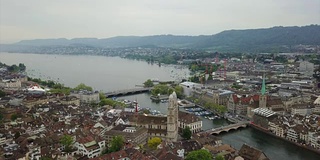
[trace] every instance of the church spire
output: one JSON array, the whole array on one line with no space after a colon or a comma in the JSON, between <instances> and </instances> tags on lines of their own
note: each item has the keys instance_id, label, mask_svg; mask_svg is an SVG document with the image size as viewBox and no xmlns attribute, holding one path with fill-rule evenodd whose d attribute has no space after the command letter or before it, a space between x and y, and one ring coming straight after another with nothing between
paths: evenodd
<instances>
[{"instance_id":1,"label":"church spire","mask_svg":"<svg viewBox=\"0 0 320 160\"><path fill-rule=\"evenodd\" d=\"M261 90L261 95L265 95L266 91L265 80L265 72L263 75L262 85Z\"/></svg>"}]
</instances>

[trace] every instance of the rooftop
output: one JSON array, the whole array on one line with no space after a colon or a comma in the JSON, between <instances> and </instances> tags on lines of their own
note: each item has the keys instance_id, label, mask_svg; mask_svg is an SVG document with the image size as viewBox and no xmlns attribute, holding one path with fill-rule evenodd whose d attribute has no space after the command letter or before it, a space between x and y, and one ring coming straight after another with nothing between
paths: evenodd
<instances>
[{"instance_id":1,"label":"rooftop","mask_svg":"<svg viewBox=\"0 0 320 160\"><path fill-rule=\"evenodd\" d=\"M253 110L254 113L260 115L260 116L269 117L276 114L276 112L274 112L266 108L257 108Z\"/></svg>"}]
</instances>

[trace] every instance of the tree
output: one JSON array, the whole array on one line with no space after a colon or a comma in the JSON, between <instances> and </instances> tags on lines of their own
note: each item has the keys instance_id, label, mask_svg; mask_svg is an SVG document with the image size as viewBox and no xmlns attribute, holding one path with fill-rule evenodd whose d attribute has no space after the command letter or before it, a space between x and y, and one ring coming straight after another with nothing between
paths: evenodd
<instances>
[{"instance_id":1,"label":"tree","mask_svg":"<svg viewBox=\"0 0 320 160\"><path fill-rule=\"evenodd\" d=\"M117 151L121 150L122 146L123 148L124 142L124 138L121 136L114 136L111 141L110 144L109 150L108 151L109 153L113 152L117 152Z\"/></svg>"},{"instance_id":2,"label":"tree","mask_svg":"<svg viewBox=\"0 0 320 160\"><path fill-rule=\"evenodd\" d=\"M19 138L20 136L20 132L16 132L14 135L15 139Z\"/></svg>"},{"instance_id":3,"label":"tree","mask_svg":"<svg viewBox=\"0 0 320 160\"><path fill-rule=\"evenodd\" d=\"M139 144L139 148L140 152L145 153L145 149L146 150L143 144Z\"/></svg>"},{"instance_id":4,"label":"tree","mask_svg":"<svg viewBox=\"0 0 320 160\"><path fill-rule=\"evenodd\" d=\"M104 93L100 92L99 94L99 98L100 100L105 99L106 99L106 97Z\"/></svg>"},{"instance_id":5,"label":"tree","mask_svg":"<svg viewBox=\"0 0 320 160\"><path fill-rule=\"evenodd\" d=\"M192 133L189 126L186 126L182 131L182 137L185 139L189 140L191 137Z\"/></svg>"},{"instance_id":6,"label":"tree","mask_svg":"<svg viewBox=\"0 0 320 160\"><path fill-rule=\"evenodd\" d=\"M9 72L18 72L19 71L19 67L18 66L14 64L15 65L10 66L7 68Z\"/></svg>"},{"instance_id":7,"label":"tree","mask_svg":"<svg viewBox=\"0 0 320 160\"><path fill-rule=\"evenodd\" d=\"M71 91L71 90L67 88L63 88L61 89L52 89L51 88L50 93L61 94L69 95Z\"/></svg>"},{"instance_id":8,"label":"tree","mask_svg":"<svg viewBox=\"0 0 320 160\"><path fill-rule=\"evenodd\" d=\"M159 144L161 144L161 140L162 141L159 137L153 137L155 138L150 138L152 139L148 140L148 147L152 149L156 149Z\"/></svg>"},{"instance_id":9,"label":"tree","mask_svg":"<svg viewBox=\"0 0 320 160\"><path fill-rule=\"evenodd\" d=\"M220 155L217 155L215 158L215 160L225 160L224 156Z\"/></svg>"},{"instance_id":10,"label":"tree","mask_svg":"<svg viewBox=\"0 0 320 160\"><path fill-rule=\"evenodd\" d=\"M0 98L6 96L6 93L4 91L0 90Z\"/></svg>"},{"instance_id":11,"label":"tree","mask_svg":"<svg viewBox=\"0 0 320 160\"><path fill-rule=\"evenodd\" d=\"M93 91L92 87L88 86L83 83L81 83L76 87L73 89L78 91L81 90Z\"/></svg>"},{"instance_id":12,"label":"tree","mask_svg":"<svg viewBox=\"0 0 320 160\"><path fill-rule=\"evenodd\" d=\"M151 94L155 96L159 94L164 95L168 95L168 91L170 87L167 85L163 84L159 84L155 86L154 87L151 91ZM170 95L172 93L171 91Z\"/></svg>"},{"instance_id":13,"label":"tree","mask_svg":"<svg viewBox=\"0 0 320 160\"><path fill-rule=\"evenodd\" d=\"M25 71L26 70L26 66L22 63L18 63L20 64L18 66L20 71Z\"/></svg>"},{"instance_id":14,"label":"tree","mask_svg":"<svg viewBox=\"0 0 320 160\"><path fill-rule=\"evenodd\" d=\"M11 120L14 121L18 118L18 115L16 114L12 114L11 116Z\"/></svg>"},{"instance_id":15,"label":"tree","mask_svg":"<svg viewBox=\"0 0 320 160\"><path fill-rule=\"evenodd\" d=\"M178 85L177 86L176 85L174 89L176 93L178 98L182 99L184 95L183 94L183 87ZM172 93L172 92L171 91L171 93Z\"/></svg>"},{"instance_id":16,"label":"tree","mask_svg":"<svg viewBox=\"0 0 320 160\"><path fill-rule=\"evenodd\" d=\"M63 150L66 152L71 152L72 148L73 148L72 145L74 142L73 137L70 135L63 135L65 136L61 137L60 142L63 146L64 144L65 149Z\"/></svg>"},{"instance_id":17,"label":"tree","mask_svg":"<svg viewBox=\"0 0 320 160\"><path fill-rule=\"evenodd\" d=\"M153 87L154 86L153 82L149 79L143 83L144 85L144 87Z\"/></svg>"},{"instance_id":18,"label":"tree","mask_svg":"<svg viewBox=\"0 0 320 160\"><path fill-rule=\"evenodd\" d=\"M194 151L193 151L188 154L185 160L212 160L213 158L211 154L211 153L206 150L202 149Z\"/></svg>"}]
</instances>

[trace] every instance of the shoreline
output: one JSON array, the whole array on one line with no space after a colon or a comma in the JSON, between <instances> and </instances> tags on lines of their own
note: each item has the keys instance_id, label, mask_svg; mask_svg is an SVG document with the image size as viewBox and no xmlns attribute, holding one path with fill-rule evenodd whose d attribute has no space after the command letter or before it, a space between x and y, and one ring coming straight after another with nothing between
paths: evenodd
<instances>
[{"instance_id":1,"label":"shoreline","mask_svg":"<svg viewBox=\"0 0 320 160\"><path fill-rule=\"evenodd\" d=\"M300 144L289 140L283 137L280 137L270 132L264 128L259 127L255 125L249 124L250 127L254 129L269 135L282 140L288 142L297 146L313 152L319 155L320 155L320 150L313 148L309 148L311 147L305 146Z\"/></svg>"}]
</instances>

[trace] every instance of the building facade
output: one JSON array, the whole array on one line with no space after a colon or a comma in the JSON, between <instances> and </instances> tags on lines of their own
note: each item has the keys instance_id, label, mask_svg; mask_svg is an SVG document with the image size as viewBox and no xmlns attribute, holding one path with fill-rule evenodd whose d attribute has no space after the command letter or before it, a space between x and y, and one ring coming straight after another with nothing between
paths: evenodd
<instances>
[{"instance_id":1,"label":"building facade","mask_svg":"<svg viewBox=\"0 0 320 160\"><path fill-rule=\"evenodd\" d=\"M192 133L196 133L202 131L202 120L198 117L192 114L180 111L179 110L178 117L178 122L179 130L182 131L182 129L183 129L188 126L190 129Z\"/></svg>"},{"instance_id":2,"label":"building facade","mask_svg":"<svg viewBox=\"0 0 320 160\"><path fill-rule=\"evenodd\" d=\"M79 98L81 103L99 103L100 101L100 97L99 92L96 91L96 92L89 91L83 90L82 91L74 92L71 93L70 96L74 96L78 98Z\"/></svg>"}]
</instances>

